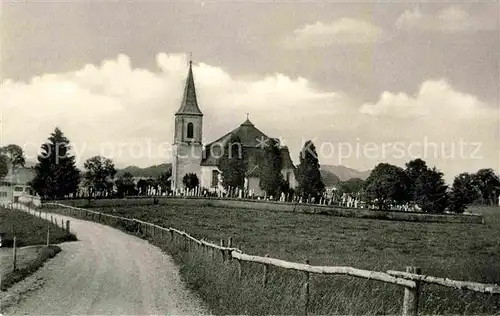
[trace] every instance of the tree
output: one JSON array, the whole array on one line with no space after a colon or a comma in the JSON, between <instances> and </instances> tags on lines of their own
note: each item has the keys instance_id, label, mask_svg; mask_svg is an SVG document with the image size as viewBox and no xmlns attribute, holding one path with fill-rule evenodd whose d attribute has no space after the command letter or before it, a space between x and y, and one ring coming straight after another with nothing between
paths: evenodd
<instances>
[{"instance_id":1,"label":"tree","mask_svg":"<svg viewBox=\"0 0 500 316\"><path fill-rule=\"evenodd\" d=\"M111 192L114 177L116 173L115 167L111 159L100 156L94 156L85 161L84 165L85 171L84 176L87 181L87 184L92 193L96 193L97 195L102 196L109 195Z\"/></svg>"},{"instance_id":2,"label":"tree","mask_svg":"<svg viewBox=\"0 0 500 316\"><path fill-rule=\"evenodd\" d=\"M139 179L137 183L138 194L141 195L146 195L147 191L148 183L145 179Z\"/></svg>"},{"instance_id":3,"label":"tree","mask_svg":"<svg viewBox=\"0 0 500 316\"><path fill-rule=\"evenodd\" d=\"M407 202L409 199L409 178L402 168L386 163L380 163L375 168L365 182L364 190L366 198L371 202L376 204L380 210L387 209L394 203L401 204Z\"/></svg>"},{"instance_id":4,"label":"tree","mask_svg":"<svg viewBox=\"0 0 500 316\"><path fill-rule=\"evenodd\" d=\"M365 181L359 178L351 178L351 179L341 182L339 186L339 194L344 194L342 193L351 194L355 194L360 193L363 189L363 188Z\"/></svg>"},{"instance_id":5,"label":"tree","mask_svg":"<svg viewBox=\"0 0 500 316\"><path fill-rule=\"evenodd\" d=\"M126 172L123 174L116 180L117 194L123 197L137 194L137 192L133 178L133 176L130 172Z\"/></svg>"},{"instance_id":6,"label":"tree","mask_svg":"<svg viewBox=\"0 0 500 316\"><path fill-rule=\"evenodd\" d=\"M406 169L405 171L409 179L409 185L410 183L409 192L412 201L416 201L417 200L417 196L415 191L417 182L419 177L427 171L428 171L428 166L427 168L426 162L419 158L418 158L406 163Z\"/></svg>"},{"instance_id":7,"label":"tree","mask_svg":"<svg viewBox=\"0 0 500 316\"><path fill-rule=\"evenodd\" d=\"M297 190L304 200L310 197L314 197L317 200L324 193L325 187L321 177L319 161L314 143L309 139L304 145L299 158L300 159L300 163L297 168L297 177L298 185Z\"/></svg>"},{"instance_id":8,"label":"tree","mask_svg":"<svg viewBox=\"0 0 500 316\"><path fill-rule=\"evenodd\" d=\"M171 187L171 181L169 180L172 174L171 169L167 170L168 171L163 172L158 176L157 181L158 184L162 193L167 192L169 192Z\"/></svg>"},{"instance_id":9,"label":"tree","mask_svg":"<svg viewBox=\"0 0 500 316\"><path fill-rule=\"evenodd\" d=\"M146 194L152 194L152 189L156 189L158 184L157 185L156 179L151 178L147 178L146 181L147 189Z\"/></svg>"},{"instance_id":10,"label":"tree","mask_svg":"<svg viewBox=\"0 0 500 316\"><path fill-rule=\"evenodd\" d=\"M0 154L0 179L3 179L8 173L9 168L8 165L8 159L6 155Z\"/></svg>"},{"instance_id":11,"label":"tree","mask_svg":"<svg viewBox=\"0 0 500 316\"><path fill-rule=\"evenodd\" d=\"M476 182L481 193L481 197L483 201L488 201L492 206L498 203L497 199L500 192L500 180L498 176L494 172L492 169L480 169L474 176Z\"/></svg>"},{"instance_id":12,"label":"tree","mask_svg":"<svg viewBox=\"0 0 500 316\"><path fill-rule=\"evenodd\" d=\"M475 201L480 198L482 194L476 182L475 175L467 173L462 173L455 177L453 182L449 200L449 209L454 212L461 213L465 210L467 205Z\"/></svg>"},{"instance_id":13,"label":"tree","mask_svg":"<svg viewBox=\"0 0 500 316\"><path fill-rule=\"evenodd\" d=\"M23 150L19 145L14 144L10 144L2 148L0 148L0 154L2 154L6 156L13 169L20 166L24 166L25 164L25 159L24 155Z\"/></svg>"},{"instance_id":14,"label":"tree","mask_svg":"<svg viewBox=\"0 0 500 316\"><path fill-rule=\"evenodd\" d=\"M242 146L241 141L237 136L233 134L225 145L223 154L219 161L219 168L222 174L222 183L223 187L227 190L230 188L238 188L243 189L245 181L246 172L246 168L245 163L243 156L243 150Z\"/></svg>"},{"instance_id":15,"label":"tree","mask_svg":"<svg viewBox=\"0 0 500 316\"><path fill-rule=\"evenodd\" d=\"M71 149L70 142L59 128L55 128L54 132L50 136L47 142L41 145L41 152L37 158L38 162L35 167L35 177L30 183L33 189L44 199L53 199L62 198L70 194L75 194L79 185L81 177L80 172L76 167L75 158L71 153Z\"/></svg>"},{"instance_id":16,"label":"tree","mask_svg":"<svg viewBox=\"0 0 500 316\"><path fill-rule=\"evenodd\" d=\"M448 194L447 192L448 188L443 179L443 174L435 168L423 170L422 172L417 178L415 183L411 187L413 188L412 192L416 203L424 212L435 213L443 213L448 205Z\"/></svg>"},{"instance_id":17,"label":"tree","mask_svg":"<svg viewBox=\"0 0 500 316\"><path fill-rule=\"evenodd\" d=\"M259 167L260 175L259 174L260 182L260 188L266 192L268 196L278 197L282 187L286 187L285 181L283 176L281 172L282 167L281 152L278 143L270 138L270 144L264 149L263 158Z\"/></svg>"},{"instance_id":18,"label":"tree","mask_svg":"<svg viewBox=\"0 0 500 316\"><path fill-rule=\"evenodd\" d=\"M192 190L198 187L199 183L199 180L196 174L194 173L187 173L189 174L185 174L183 178L183 183L185 187L189 190Z\"/></svg>"}]
</instances>

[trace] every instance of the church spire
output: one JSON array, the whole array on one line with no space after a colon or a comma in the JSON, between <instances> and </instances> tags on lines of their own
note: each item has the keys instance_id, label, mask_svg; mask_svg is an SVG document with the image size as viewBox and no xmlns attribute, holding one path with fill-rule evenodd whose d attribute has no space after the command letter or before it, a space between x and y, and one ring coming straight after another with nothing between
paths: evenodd
<instances>
[{"instance_id":1,"label":"church spire","mask_svg":"<svg viewBox=\"0 0 500 316\"><path fill-rule=\"evenodd\" d=\"M180 107L176 114L177 115L183 114L198 115L202 116L203 115L198 106L195 87L192 69L192 61L190 57L188 75L186 81L182 102Z\"/></svg>"}]
</instances>

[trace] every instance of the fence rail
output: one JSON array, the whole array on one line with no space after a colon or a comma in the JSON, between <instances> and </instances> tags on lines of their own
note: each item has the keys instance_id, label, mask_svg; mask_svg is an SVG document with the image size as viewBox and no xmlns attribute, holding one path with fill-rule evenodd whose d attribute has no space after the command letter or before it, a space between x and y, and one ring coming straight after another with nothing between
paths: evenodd
<instances>
[{"instance_id":1,"label":"fence rail","mask_svg":"<svg viewBox=\"0 0 500 316\"><path fill-rule=\"evenodd\" d=\"M267 283L267 274L270 266L299 271L306 273L306 282L304 287L305 295L305 314L308 315L309 289L309 273L346 275L398 285L405 288L402 309L402 315L417 315L419 298L423 283L440 285L446 287L490 294L500 294L500 286L495 284L487 284L465 281L460 281L420 274L420 268L414 267L407 267L406 272L390 270L386 272L364 270L346 266L313 266L306 263L297 263L274 258L245 254L240 249L233 247L230 238L226 246L222 238L220 245L196 238L183 231L171 227L167 228L151 223L132 218L123 217L57 203L44 203L45 206L55 206L78 214L87 219L91 213L93 219L97 215L99 220L106 217L133 223L145 232L151 231L151 236L155 235L156 231L169 233L174 240L174 235L183 237L188 242L221 253L223 261L234 259L238 264L238 277L241 277L241 261L255 263L264 265L263 285Z\"/></svg>"}]
</instances>

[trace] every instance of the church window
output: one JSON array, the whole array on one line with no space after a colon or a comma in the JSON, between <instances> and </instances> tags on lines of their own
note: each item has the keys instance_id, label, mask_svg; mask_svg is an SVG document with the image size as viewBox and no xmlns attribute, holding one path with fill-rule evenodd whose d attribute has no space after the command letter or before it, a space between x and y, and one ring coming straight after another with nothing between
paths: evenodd
<instances>
[{"instance_id":1,"label":"church window","mask_svg":"<svg viewBox=\"0 0 500 316\"><path fill-rule=\"evenodd\" d=\"M290 182L291 172L286 172L286 180L289 184Z\"/></svg>"},{"instance_id":2,"label":"church window","mask_svg":"<svg viewBox=\"0 0 500 316\"><path fill-rule=\"evenodd\" d=\"M194 127L193 123L189 122L187 125L187 138L193 138L194 136Z\"/></svg>"},{"instance_id":3,"label":"church window","mask_svg":"<svg viewBox=\"0 0 500 316\"><path fill-rule=\"evenodd\" d=\"M212 172L212 176L211 187L215 188L218 187L219 179L219 174L218 170L213 170Z\"/></svg>"}]
</instances>

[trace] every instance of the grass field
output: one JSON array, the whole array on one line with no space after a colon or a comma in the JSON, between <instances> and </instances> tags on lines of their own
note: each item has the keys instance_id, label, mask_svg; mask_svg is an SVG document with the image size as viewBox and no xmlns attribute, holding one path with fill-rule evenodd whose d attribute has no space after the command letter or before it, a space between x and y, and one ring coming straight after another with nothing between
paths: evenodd
<instances>
[{"instance_id":1,"label":"grass field","mask_svg":"<svg viewBox=\"0 0 500 316\"><path fill-rule=\"evenodd\" d=\"M59 246L53 245L48 247L42 246L46 244L47 229L49 222L26 213L22 211L0 208L0 232L5 234L4 239L2 243L4 247L12 247L13 236L16 236L16 246L20 248L17 253L17 270L13 271L12 248L2 248L0 254L0 290L5 290L17 282L36 271L47 260L55 256L60 250ZM50 230L50 240L51 244L77 240L76 236L72 234L68 234L62 229L51 225ZM34 247L27 247L25 246L39 245Z\"/></svg>"},{"instance_id":2,"label":"grass field","mask_svg":"<svg viewBox=\"0 0 500 316\"><path fill-rule=\"evenodd\" d=\"M46 243L46 239L47 229L49 222L43 219L38 218L23 211L0 208L0 233L4 233L7 246L10 246L12 240L14 235L16 236L16 243L18 247L22 247L30 245L42 245ZM66 233L63 229L57 227L51 226L50 239L52 245L66 241L73 241L77 240L75 235Z\"/></svg>"},{"instance_id":3,"label":"grass field","mask_svg":"<svg viewBox=\"0 0 500 316\"><path fill-rule=\"evenodd\" d=\"M421 267L423 274L487 283L500 283L500 209L475 209L471 211L485 215L485 224L453 224L419 223L343 218L329 216L263 211L221 209L209 207L155 206L135 206L131 207L105 207L93 210L129 217L133 217L163 226L181 229L196 237L217 241L223 238L232 237L235 244L247 254L265 255L290 261L303 262L308 258L313 265L343 265L379 271L394 270L403 270L409 265ZM189 286L200 293L215 314L299 314L302 310L298 292L303 276L296 272L272 270L269 286L263 289L260 283L261 265L244 266L244 280L241 286L234 283L235 266L224 266L157 240L163 246L170 252L181 266L181 271ZM311 312L318 314L396 314L400 312L403 294L403 289L397 286L348 277L313 276L311 287ZM500 297L434 286L424 285L420 308L424 314L500 314Z\"/></svg>"}]
</instances>

